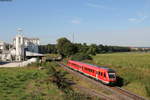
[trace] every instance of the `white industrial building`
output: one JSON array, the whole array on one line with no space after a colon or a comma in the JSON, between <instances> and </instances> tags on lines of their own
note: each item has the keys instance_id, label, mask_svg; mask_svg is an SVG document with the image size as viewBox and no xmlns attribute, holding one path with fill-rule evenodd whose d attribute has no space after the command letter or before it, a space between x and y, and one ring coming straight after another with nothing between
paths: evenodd
<instances>
[{"instance_id":1,"label":"white industrial building","mask_svg":"<svg viewBox=\"0 0 150 100\"><path fill-rule=\"evenodd\" d=\"M0 42L0 60L5 61L24 61L26 59L26 55L30 56L34 55L35 56L42 56L42 54L38 54L38 47L40 40L37 38L29 38L22 36L24 35L19 34L13 39L13 43L12 43L10 48L7 51L6 48L6 43L1 41Z\"/></svg>"},{"instance_id":2,"label":"white industrial building","mask_svg":"<svg viewBox=\"0 0 150 100\"><path fill-rule=\"evenodd\" d=\"M5 42L1 41L0 42L0 50L2 51L6 49L6 45Z\"/></svg>"}]
</instances>

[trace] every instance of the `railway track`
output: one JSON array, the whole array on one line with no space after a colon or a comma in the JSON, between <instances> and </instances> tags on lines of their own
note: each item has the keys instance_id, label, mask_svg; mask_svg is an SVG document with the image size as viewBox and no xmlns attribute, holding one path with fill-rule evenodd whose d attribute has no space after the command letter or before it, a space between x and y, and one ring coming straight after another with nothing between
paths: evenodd
<instances>
[{"instance_id":1,"label":"railway track","mask_svg":"<svg viewBox=\"0 0 150 100\"><path fill-rule=\"evenodd\" d=\"M104 85L101 83L88 77L84 75L79 73L80 72L75 71L68 67L66 67L66 65L62 63L56 62L57 64L61 66L66 70L73 74L78 75L78 76L87 80L90 82L91 82L96 85L100 88L102 88L106 90L111 92L114 96L115 97L110 97L106 95L102 94L101 94L95 93L100 96L105 97L105 100L146 100L146 99L133 93L131 93L131 92L126 90L119 87L112 87Z\"/></svg>"},{"instance_id":2,"label":"railway track","mask_svg":"<svg viewBox=\"0 0 150 100\"><path fill-rule=\"evenodd\" d=\"M147 100L141 96L135 94L131 92L126 90L119 87L110 87L110 88L123 94L129 97L134 99L135 100Z\"/></svg>"},{"instance_id":3,"label":"railway track","mask_svg":"<svg viewBox=\"0 0 150 100\"><path fill-rule=\"evenodd\" d=\"M85 93L92 96L100 97L101 100L114 100L110 97L109 97L103 93L96 92L95 90L83 87L83 86L76 85L75 87L79 89Z\"/></svg>"}]
</instances>

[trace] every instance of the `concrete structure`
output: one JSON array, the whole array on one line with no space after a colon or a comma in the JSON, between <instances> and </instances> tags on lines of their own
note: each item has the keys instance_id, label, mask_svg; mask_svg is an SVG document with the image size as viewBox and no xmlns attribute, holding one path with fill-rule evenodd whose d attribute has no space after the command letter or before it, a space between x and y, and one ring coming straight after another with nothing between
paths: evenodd
<instances>
[{"instance_id":1,"label":"concrete structure","mask_svg":"<svg viewBox=\"0 0 150 100\"><path fill-rule=\"evenodd\" d=\"M13 40L13 45L15 48L15 57L16 61L20 61L24 60L26 55L26 51L35 52L33 53L38 53L38 51L39 39L37 38L29 38L25 37L22 35L16 35L16 36Z\"/></svg>"},{"instance_id":2,"label":"concrete structure","mask_svg":"<svg viewBox=\"0 0 150 100\"><path fill-rule=\"evenodd\" d=\"M6 43L2 41L0 41L0 51L4 51L6 48Z\"/></svg>"},{"instance_id":3,"label":"concrete structure","mask_svg":"<svg viewBox=\"0 0 150 100\"><path fill-rule=\"evenodd\" d=\"M6 50L6 43L1 41L0 42L0 60L3 61L22 61L26 60L27 57L28 55L29 57L27 58L35 57L40 56L40 57L44 55L38 53L38 47L40 40L37 38L29 38L22 36L24 35L18 34L13 40L13 42L10 49L9 47L9 50ZM27 56L26 55L27 53ZM34 56L33 55L34 53Z\"/></svg>"},{"instance_id":4,"label":"concrete structure","mask_svg":"<svg viewBox=\"0 0 150 100\"><path fill-rule=\"evenodd\" d=\"M0 64L0 68L2 67L6 67L4 68L9 67L23 67L28 65L29 64L36 62L38 60L36 58L32 58L30 59L26 60L28 61L16 62L8 63Z\"/></svg>"},{"instance_id":5,"label":"concrete structure","mask_svg":"<svg viewBox=\"0 0 150 100\"><path fill-rule=\"evenodd\" d=\"M0 61L4 60L5 61L10 58L7 58L11 55L8 56L8 51L6 49L6 43L2 41L0 41Z\"/></svg>"}]
</instances>

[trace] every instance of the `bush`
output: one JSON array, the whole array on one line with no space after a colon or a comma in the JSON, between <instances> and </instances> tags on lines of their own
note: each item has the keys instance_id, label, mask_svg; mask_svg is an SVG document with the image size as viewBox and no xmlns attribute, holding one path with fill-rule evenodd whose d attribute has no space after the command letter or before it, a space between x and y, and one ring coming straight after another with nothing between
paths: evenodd
<instances>
[{"instance_id":1,"label":"bush","mask_svg":"<svg viewBox=\"0 0 150 100\"><path fill-rule=\"evenodd\" d=\"M87 54L83 53L78 53L74 55L70 58L73 60L81 61L84 60L92 60L92 57Z\"/></svg>"}]
</instances>

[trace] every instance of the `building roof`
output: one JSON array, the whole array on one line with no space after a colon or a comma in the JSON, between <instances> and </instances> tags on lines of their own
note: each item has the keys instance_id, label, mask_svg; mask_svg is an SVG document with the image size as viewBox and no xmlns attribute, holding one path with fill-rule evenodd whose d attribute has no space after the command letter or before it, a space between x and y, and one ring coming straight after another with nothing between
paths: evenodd
<instances>
[{"instance_id":1,"label":"building roof","mask_svg":"<svg viewBox=\"0 0 150 100\"><path fill-rule=\"evenodd\" d=\"M34 57L40 56L38 57L43 56L45 56L43 54L31 52L30 51L26 51L26 56L33 56L31 57L36 56Z\"/></svg>"},{"instance_id":2,"label":"building roof","mask_svg":"<svg viewBox=\"0 0 150 100\"><path fill-rule=\"evenodd\" d=\"M31 38L25 37L22 35L18 34L15 36L20 36L27 40L41 40L38 38ZM15 38L12 39L15 40Z\"/></svg>"}]
</instances>

